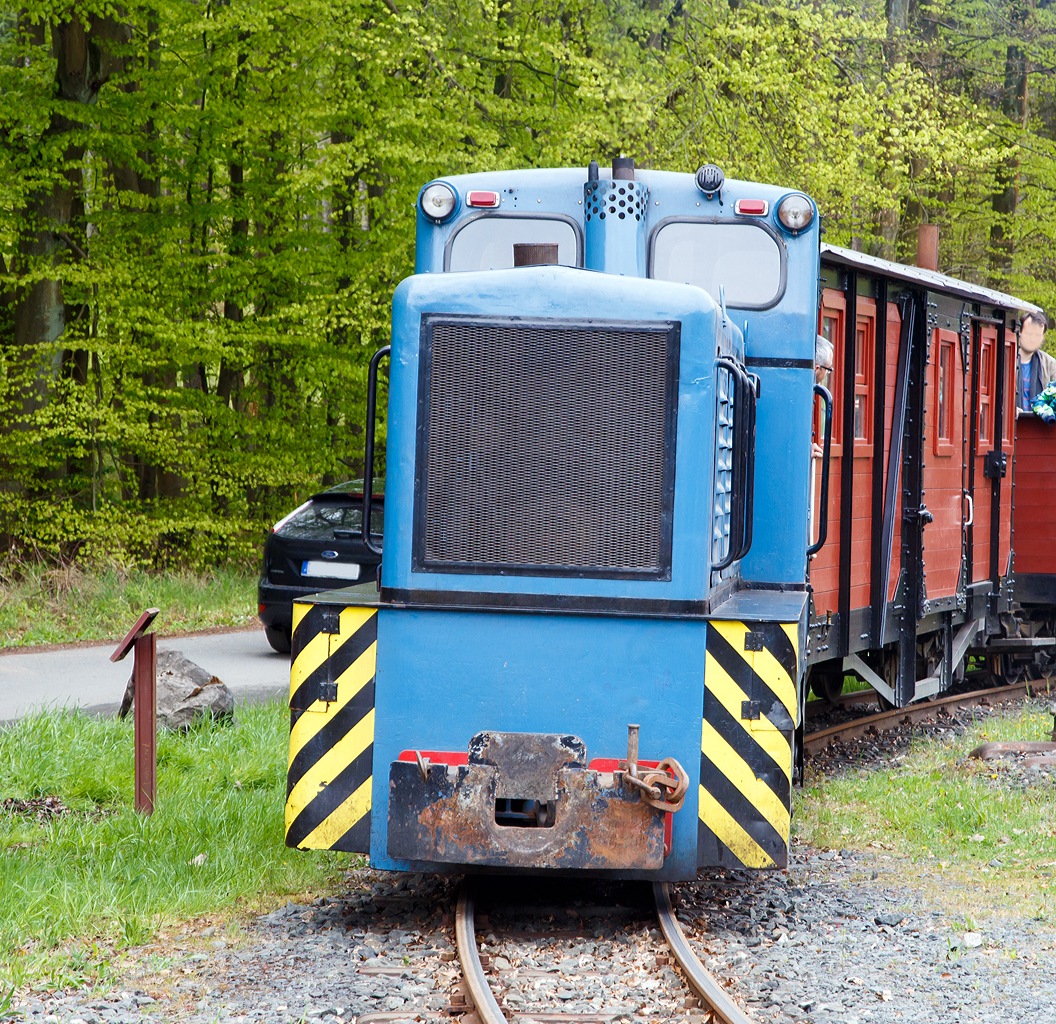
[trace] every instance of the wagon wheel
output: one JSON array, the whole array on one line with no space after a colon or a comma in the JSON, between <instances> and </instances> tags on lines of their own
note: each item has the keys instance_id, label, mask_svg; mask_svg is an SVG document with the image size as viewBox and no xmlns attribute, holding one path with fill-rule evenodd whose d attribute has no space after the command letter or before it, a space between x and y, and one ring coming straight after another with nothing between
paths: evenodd
<instances>
[{"instance_id":1,"label":"wagon wheel","mask_svg":"<svg viewBox=\"0 0 1056 1024\"><path fill-rule=\"evenodd\" d=\"M899 662L897 650L885 650L882 665L882 676L892 691L897 691L897 680L899 668ZM894 710L896 706L878 691L876 695L880 710L884 712Z\"/></svg>"},{"instance_id":2,"label":"wagon wheel","mask_svg":"<svg viewBox=\"0 0 1056 1024\"><path fill-rule=\"evenodd\" d=\"M1056 660L1053 653L1053 648L1042 648L1035 652L1033 662L1026 664L1026 672L1029 679L1033 681L1045 680L1048 688L1052 676L1056 671ZM1036 637L1051 637L1056 635L1055 623L1052 618L1048 618L1032 633Z\"/></svg>"},{"instance_id":3,"label":"wagon wheel","mask_svg":"<svg viewBox=\"0 0 1056 1024\"><path fill-rule=\"evenodd\" d=\"M843 691L844 679L842 672L838 673L827 672L822 674L815 674L811 681L811 688L815 695L831 704L835 704Z\"/></svg>"},{"instance_id":4,"label":"wagon wheel","mask_svg":"<svg viewBox=\"0 0 1056 1024\"><path fill-rule=\"evenodd\" d=\"M1011 686L1021 682L1026 675L1027 667L1025 663L1015 660L1009 655L999 655L1000 677L997 684Z\"/></svg>"}]
</instances>

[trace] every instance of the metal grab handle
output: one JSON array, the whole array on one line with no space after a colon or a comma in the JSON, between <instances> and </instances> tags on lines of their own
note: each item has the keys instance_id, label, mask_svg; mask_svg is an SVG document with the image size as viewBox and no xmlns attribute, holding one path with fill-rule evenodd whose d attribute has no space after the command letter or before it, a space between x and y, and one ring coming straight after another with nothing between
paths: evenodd
<instances>
[{"instance_id":1,"label":"metal grab handle","mask_svg":"<svg viewBox=\"0 0 1056 1024\"><path fill-rule=\"evenodd\" d=\"M365 436L364 485L362 540L369 550L381 556L383 550L380 543L375 543L373 537L382 542L383 535L371 534L370 529L374 472L374 448L378 365L382 357L390 354L391 346L387 345L378 349L374 354L369 365Z\"/></svg>"},{"instance_id":2,"label":"metal grab handle","mask_svg":"<svg viewBox=\"0 0 1056 1024\"><path fill-rule=\"evenodd\" d=\"M752 522L754 518L754 482L756 402L759 385L758 377L748 374L740 364L728 357L720 357L716 360L719 367L729 372L734 382L734 422L733 426L734 452L731 487L732 497L730 520L729 549L724 559L712 565L712 571L721 571L746 554L752 544Z\"/></svg>"},{"instance_id":3,"label":"metal grab handle","mask_svg":"<svg viewBox=\"0 0 1056 1024\"><path fill-rule=\"evenodd\" d=\"M823 447L821 491L820 498L820 511L817 541L809 546L806 553L808 558L819 552L825 543L827 535L827 522L833 411L833 401L831 393L822 385L815 383L813 389L815 396L821 397L825 405L825 426Z\"/></svg>"},{"instance_id":4,"label":"metal grab handle","mask_svg":"<svg viewBox=\"0 0 1056 1024\"><path fill-rule=\"evenodd\" d=\"M964 525L967 527L972 525L974 521L974 501L972 495L967 492L964 492L964 498L969 502L969 515L967 520Z\"/></svg>"}]
</instances>

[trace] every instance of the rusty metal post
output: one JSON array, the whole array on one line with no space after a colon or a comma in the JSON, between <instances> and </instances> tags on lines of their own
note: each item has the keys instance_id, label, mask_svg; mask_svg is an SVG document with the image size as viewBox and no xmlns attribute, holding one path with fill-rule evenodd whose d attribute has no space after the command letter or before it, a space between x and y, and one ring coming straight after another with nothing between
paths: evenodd
<instances>
[{"instance_id":1,"label":"rusty metal post","mask_svg":"<svg viewBox=\"0 0 1056 1024\"><path fill-rule=\"evenodd\" d=\"M156 633L150 633L136 638L133 651L135 762L135 810L148 816L153 813L156 795Z\"/></svg>"},{"instance_id":2,"label":"rusty metal post","mask_svg":"<svg viewBox=\"0 0 1056 1024\"><path fill-rule=\"evenodd\" d=\"M132 686L134 706L134 747L135 781L134 803L136 811L150 816L153 812L156 800L156 633L145 633L159 613L158 609L152 608L143 613L111 656L111 661L116 663L126 657L131 649L133 656Z\"/></svg>"}]
</instances>

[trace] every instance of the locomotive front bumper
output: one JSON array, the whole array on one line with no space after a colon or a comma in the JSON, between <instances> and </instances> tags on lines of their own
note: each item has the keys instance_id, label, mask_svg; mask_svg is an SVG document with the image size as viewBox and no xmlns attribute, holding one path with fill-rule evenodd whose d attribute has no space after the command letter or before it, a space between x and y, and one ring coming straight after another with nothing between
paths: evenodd
<instances>
[{"instance_id":1,"label":"locomotive front bumper","mask_svg":"<svg viewBox=\"0 0 1056 1024\"><path fill-rule=\"evenodd\" d=\"M388 853L391 857L416 861L503 867L582 869L661 869L665 851L665 827L671 815L646 803L636 788L623 784L621 772L588 767L585 744L578 737L549 734L481 732L473 737L466 756L407 751L389 765Z\"/></svg>"}]
</instances>

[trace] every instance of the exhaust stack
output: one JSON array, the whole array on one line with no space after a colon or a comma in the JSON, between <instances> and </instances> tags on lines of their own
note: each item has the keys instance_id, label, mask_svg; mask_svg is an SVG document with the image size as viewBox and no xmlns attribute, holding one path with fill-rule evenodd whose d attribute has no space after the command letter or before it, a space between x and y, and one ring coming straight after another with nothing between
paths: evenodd
<instances>
[{"instance_id":1,"label":"exhaust stack","mask_svg":"<svg viewBox=\"0 0 1056 1024\"><path fill-rule=\"evenodd\" d=\"M592 160L588 169L588 180L584 187L585 225L585 265L587 269L625 276L645 276L645 229L648 189L635 179L633 158L619 157L613 159L611 178L602 178L597 163Z\"/></svg>"}]
</instances>

